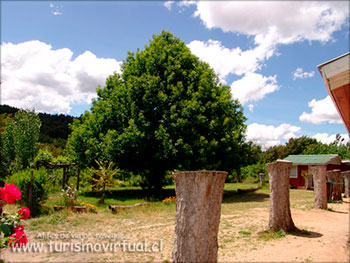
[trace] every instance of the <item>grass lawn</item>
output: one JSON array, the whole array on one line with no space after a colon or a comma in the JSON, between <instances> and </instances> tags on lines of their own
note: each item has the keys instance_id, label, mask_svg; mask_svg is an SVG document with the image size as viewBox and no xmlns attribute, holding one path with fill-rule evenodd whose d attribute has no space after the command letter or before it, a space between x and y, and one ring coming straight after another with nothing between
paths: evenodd
<instances>
[{"instance_id":1,"label":"grass lawn","mask_svg":"<svg viewBox=\"0 0 350 263\"><path fill-rule=\"evenodd\" d=\"M175 213L175 203L163 203L162 200L167 197L175 196L174 186L167 186L164 190L160 198L149 201L146 194L139 188L117 187L107 194L105 206L97 203L99 196L95 193L84 190L78 198L82 201L97 206L97 213L75 213L68 210L59 211L27 220L25 227L30 242L48 242L48 238L42 238L47 232L59 236L61 233L65 240L59 238L52 241L59 242L115 242L125 240L130 243L145 242L152 243L161 242L162 252L148 253L125 252L120 249L118 253L107 252L103 253L76 253L69 251L58 253L43 253L33 256L45 261L66 261L73 262L144 261L171 262L171 255L173 244ZM218 239L219 243L219 259L232 258L238 247L248 252L259 248L267 239L260 239L254 234L258 231L267 229L269 205L269 190L267 185L255 192L241 194L237 193L238 188L245 189L253 187L258 184L231 183L225 185L225 192L222 207L222 212ZM313 193L309 191L303 191L291 190L291 206L300 209L311 209L313 202ZM124 210L119 213L113 215L107 205L116 204L132 204L146 202L147 205ZM49 196L46 206L52 206L59 203L60 193L58 192ZM101 238L108 235L108 238Z\"/></svg>"}]
</instances>

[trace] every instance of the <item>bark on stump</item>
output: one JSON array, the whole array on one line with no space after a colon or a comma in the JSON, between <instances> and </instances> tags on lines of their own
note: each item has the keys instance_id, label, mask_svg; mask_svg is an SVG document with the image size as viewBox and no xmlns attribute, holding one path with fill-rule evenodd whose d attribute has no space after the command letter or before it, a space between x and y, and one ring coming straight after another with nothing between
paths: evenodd
<instances>
[{"instance_id":1,"label":"bark on stump","mask_svg":"<svg viewBox=\"0 0 350 263\"><path fill-rule=\"evenodd\" d=\"M327 202L328 198L327 193L326 177L327 171L326 172L327 167L324 165L320 165L312 167L312 171L314 184L314 208L317 209L327 209Z\"/></svg>"},{"instance_id":2,"label":"bark on stump","mask_svg":"<svg viewBox=\"0 0 350 263\"><path fill-rule=\"evenodd\" d=\"M187 171L185 172L176 172L173 174L175 182L176 198L176 203L175 236L173 254L172 252L173 262L217 262L218 243L217 236L219 227L221 211L221 205L225 180L227 176L227 172L215 171Z\"/></svg>"},{"instance_id":3,"label":"bark on stump","mask_svg":"<svg viewBox=\"0 0 350 263\"><path fill-rule=\"evenodd\" d=\"M313 176L312 173L309 173L305 175L305 190L309 190L312 189L313 180Z\"/></svg>"},{"instance_id":4,"label":"bark on stump","mask_svg":"<svg viewBox=\"0 0 350 263\"><path fill-rule=\"evenodd\" d=\"M262 187L264 185L265 175L264 173L259 173L259 186Z\"/></svg>"},{"instance_id":5,"label":"bark on stump","mask_svg":"<svg viewBox=\"0 0 350 263\"><path fill-rule=\"evenodd\" d=\"M336 170L327 171L327 178L330 183L331 181L332 193L331 200L334 201L342 201L342 195L341 197L342 189L342 184L338 184L340 183L344 182L343 181L340 170L336 169Z\"/></svg>"},{"instance_id":6,"label":"bark on stump","mask_svg":"<svg viewBox=\"0 0 350 263\"><path fill-rule=\"evenodd\" d=\"M344 185L345 185L344 189L345 197L350 197L350 171L344 171L346 172L341 172L342 175L344 180Z\"/></svg>"},{"instance_id":7,"label":"bark on stump","mask_svg":"<svg viewBox=\"0 0 350 263\"><path fill-rule=\"evenodd\" d=\"M269 230L276 232L282 230L285 232L296 230L294 223L291 216L289 196L289 182L290 170L292 166L292 162L282 160L278 160L275 162L266 164L267 169L269 173L270 191L270 209L269 226Z\"/></svg>"}]
</instances>

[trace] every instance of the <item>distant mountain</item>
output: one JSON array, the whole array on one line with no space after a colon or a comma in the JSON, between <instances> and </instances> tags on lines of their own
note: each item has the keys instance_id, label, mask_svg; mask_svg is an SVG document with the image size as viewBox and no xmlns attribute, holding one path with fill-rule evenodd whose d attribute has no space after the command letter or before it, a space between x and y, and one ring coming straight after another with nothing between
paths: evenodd
<instances>
[{"instance_id":1,"label":"distant mountain","mask_svg":"<svg viewBox=\"0 0 350 263\"><path fill-rule=\"evenodd\" d=\"M55 114L39 113L38 115L42 123L40 133L39 142L46 142L50 143L54 139L62 139L66 140L71 132L69 128L69 124L72 123L75 117L68 115L59 114ZM4 114L2 113L13 115L20 109L6 105L0 105L0 114Z\"/></svg>"}]
</instances>

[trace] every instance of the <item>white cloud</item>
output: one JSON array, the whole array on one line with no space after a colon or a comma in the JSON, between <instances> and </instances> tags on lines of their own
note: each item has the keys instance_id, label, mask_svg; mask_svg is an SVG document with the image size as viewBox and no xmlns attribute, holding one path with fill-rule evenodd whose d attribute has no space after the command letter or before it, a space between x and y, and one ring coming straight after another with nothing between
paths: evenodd
<instances>
[{"instance_id":1,"label":"white cloud","mask_svg":"<svg viewBox=\"0 0 350 263\"><path fill-rule=\"evenodd\" d=\"M113 59L98 58L88 50L72 60L73 52L67 48L53 50L51 45L38 41L29 41L18 44L7 43L1 44L2 94L2 99L1 103L22 108L34 108L38 111L51 112L69 113L73 103L90 102L92 98L96 96L96 89L98 85L103 86L107 77L115 72L120 72L121 63Z\"/></svg>"},{"instance_id":2,"label":"white cloud","mask_svg":"<svg viewBox=\"0 0 350 263\"><path fill-rule=\"evenodd\" d=\"M281 139L288 140L293 137L297 137L296 134L302 129L299 127L284 123L277 127L270 125L266 125L255 123L248 125L247 130L246 138L248 141L252 141L258 144L262 145L264 150L272 146L282 144Z\"/></svg>"},{"instance_id":3,"label":"white cloud","mask_svg":"<svg viewBox=\"0 0 350 263\"><path fill-rule=\"evenodd\" d=\"M261 1L200 1L196 3L197 9L194 14L201 19L208 29L219 28L226 32L233 32L253 36L255 36L255 41L266 39L273 31L276 36L275 41L282 44L289 44L294 42L306 40L326 42L332 39L332 35L335 31L340 30L343 25L348 23L349 10L347 1Z\"/></svg>"},{"instance_id":4,"label":"white cloud","mask_svg":"<svg viewBox=\"0 0 350 263\"><path fill-rule=\"evenodd\" d=\"M266 95L273 92L278 90L280 88L277 84L276 75L267 77L257 73L247 73L244 77L232 83L231 87L231 91L233 98L238 98L242 105L249 101L257 101L261 99Z\"/></svg>"},{"instance_id":5,"label":"white cloud","mask_svg":"<svg viewBox=\"0 0 350 263\"><path fill-rule=\"evenodd\" d=\"M62 8L64 7L57 5L56 5L52 3L50 3L51 13L52 14L56 16L59 15L63 15Z\"/></svg>"},{"instance_id":6,"label":"white cloud","mask_svg":"<svg viewBox=\"0 0 350 263\"><path fill-rule=\"evenodd\" d=\"M303 79L310 78L314 77L315 73L314 71L310 72L304 72L302 68L297 68L295 72L293 74L293 79L296 80L298 78Z\"/></svg>"},{"instance_id":7,"label":"white cloud","mask_svg":"<svg viewBox=\"0 0 350 263\"><path fill-rule=\"evenodd\" d=\"M170 11L172 7L172 6L174 3L174 1L166 1L164 4L165 7Z\"/></svg>"},{"instance_id":8,"label":"white cloud","mask_svg":"<svg viewBox=\"0 0 350 263\"><path fill-rule=\"evenodd\" d=\"M329 96L321 100L318 100L314 99L308 103L308 106L312 109L310 113L303 112L301 116L299 117L300 121L316 124L319 124L327 122L330 123L342 123L342 122L338 113L334 105L334 104Z\"/></svg>"},{"instance_id":9,"label":"white cloud","mask_svg":"<svg viewBox=\"0 0 350 263\"><path fill-rule=\"evenodd\" d=\"M327 144L329 144L335 141L336 140L336 136L337 134L328 135L328 133L318 133L311 137L321 142ZM349 135L347 134L340 134L341 138L344 139L343 143L345 144L349 142Z\"/></svg>"},{"instance_id":10,"label":"white cloud","mask_svg":"<svg viewBox=\"0 0 350 263\"><path fill-rule=\"evenodd\" d=\"M253 112L254 108L254 105L253 104L249 104L248 107L249 111L252 112Z\"/></svg>"},{"instance_id":11,"label":"white cloud","mask_svg":"<svg viewBox=\"0 0 350 263\"><path fill-rule=\"evenodd\" d=\"M269 45L263 44L259 45L253 49L242 51L239 47L230 49L223 46L220 41L214 40L210 40L206 42L195 40L188 44L188 46L193 54L194 54L207 63L219 74L222 79L226 78L230 74L242 75L248 72L254 72L262 68L261 63L265 60L269 58L273 55L275 48L273 45Z\"/></svg>"}]
</instances>

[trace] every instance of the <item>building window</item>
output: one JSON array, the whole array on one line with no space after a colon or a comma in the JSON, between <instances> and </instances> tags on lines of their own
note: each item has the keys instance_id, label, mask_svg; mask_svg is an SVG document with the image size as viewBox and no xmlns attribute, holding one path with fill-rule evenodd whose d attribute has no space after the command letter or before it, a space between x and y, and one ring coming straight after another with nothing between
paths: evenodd
<instances>
[{"instance_id":1,"label":"building window","mask_svg":"<svg viewBox=\"0 0 350 263\"><path fill-rule=\"evenodd\" d=\"M298 177L297 170L297 166L292 166L291 170L290 171L290 178L297 178Z\"/></svg>"}]
</instances>

